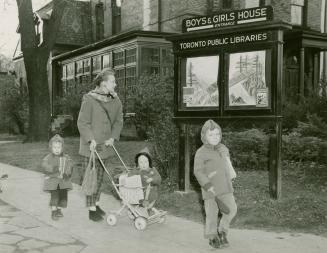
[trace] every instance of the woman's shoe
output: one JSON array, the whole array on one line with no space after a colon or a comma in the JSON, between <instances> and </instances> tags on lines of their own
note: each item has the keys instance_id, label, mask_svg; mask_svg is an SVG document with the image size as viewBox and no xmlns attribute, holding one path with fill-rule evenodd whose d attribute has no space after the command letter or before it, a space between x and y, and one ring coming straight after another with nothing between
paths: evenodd
<instances>
[{"instance_id":1,"label":"woman's shoe","mask_svg":"<svg viewBox=\"0 0 327 253\"><path fill-rule=\"evenodd\" d=\"M96 206L96 211L99 215L104 216L107 214L98 206Z\"/></svg>"},{"instance_id":2,"label":"woman's shoe","mask_svg":"<svg viewBox=\"0 0 327 253\"><path fill-rule=\"evenodd\" d=\"M96 222L103 220L103 218L99 213L98 215L97 211L93 211L89 210L89 219Z\"/></svg>"}]
</instances>

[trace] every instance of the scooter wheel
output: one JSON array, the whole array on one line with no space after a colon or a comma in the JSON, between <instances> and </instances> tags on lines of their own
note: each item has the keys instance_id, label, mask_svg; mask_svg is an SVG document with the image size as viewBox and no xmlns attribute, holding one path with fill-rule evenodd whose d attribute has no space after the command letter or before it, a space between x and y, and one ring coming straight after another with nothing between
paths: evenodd
<instances>
[{"instance_id":1,"label":"scooter wheel","mask_svg":"<svg viewBox=\"0 0 327 253\"><path fill-rule=\"evenodd\" d=\"M134 222L135 228L138 230L145 230L147 226L147 220L143 217L139 216L141 217L137 217Z\"/></svg>"},{"instance_id":2,"label":"scooter wheel","mask_svg":"<svg viewBox=\"0 0 327 253\"><path fill-rule=\"evenodd\" d=\"M116 215L112 214L109 214L107 217L106 222L107 220L108 225L113 226L117 224L117 219Z\"/></svg>"}]
</instances>

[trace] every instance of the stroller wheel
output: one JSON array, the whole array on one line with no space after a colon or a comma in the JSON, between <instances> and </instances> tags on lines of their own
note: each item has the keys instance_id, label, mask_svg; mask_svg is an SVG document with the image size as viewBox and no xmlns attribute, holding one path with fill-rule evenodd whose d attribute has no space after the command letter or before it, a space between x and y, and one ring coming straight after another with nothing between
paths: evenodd
<instances>
[{"instance_id":1,"label":"stroller wheel","mask_svg":"<svg viewBox=\"0 0 327 253\"><path fill-rule=\"evenodd\" d=\"M138 230L145 230L146 226L147 226L147 222L145 218L140 216L136 218L134 222L135 228Z\"/></svg>"},{"instance_id":2,"label":"stroller wheel","mask_svg":"<svg viewBox=\"0 0 327 253\"><path fill-rule=\"evenodd\" d=\"M129 210L127 210L127 216L132 220L134 220L135 217L133 213Z\"/></svg>"},{"instance_id":3,"label":"stroller wheel","mask_svg":"<svg viewBox=\"0 0 327 253\"><path fill-rule=\"evenodd\" d=\"M112 214L109 214L107 217L106 222L107 220L108 225L113 226L117 224L117 219L116 215Z\"/></svg>"}]
</instances>

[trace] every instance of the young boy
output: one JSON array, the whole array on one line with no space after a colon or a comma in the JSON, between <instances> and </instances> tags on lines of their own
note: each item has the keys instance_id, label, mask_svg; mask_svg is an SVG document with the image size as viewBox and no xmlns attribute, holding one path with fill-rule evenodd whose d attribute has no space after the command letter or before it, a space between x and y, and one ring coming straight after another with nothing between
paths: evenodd
<instances>
[{"instance_id":1,"label":"young boy","mask_svg":"<svg viewBox=\"0 0 327 253\"><path fill-rule=\"evenodd\" d=\"M205 238L209 238L209 245L214 248L218 248L229 245L227 238L227 235L230 223L236 214L237 208L233 194L232 178L236 177L229 158L229 152L226 146L221 143L221 129L219 125L212 120L207 120L203 126L201 132L201 138L203 145L196 151L194 162L194 173L202 189L202 195L204 202L206 216L205 233ZM218 227L218 220L217 220L219 209L223 213Z\"/></svg>"},{"instance_id":2,"label":"young boy","mask_svg":"<svg viewBox=\"0 0 327 253\"><path fill-rule=\"evenodd\" d=\"M49 192L51 195L50 204L52 212L51 213L51 218L54 220L58 220L58 218L63 216L61 209L67 207L68 194L67 193L68 190L72 189L72 184L70 179L72 172L73 163L70 157L66 154L64 154L64 141L62 137L58 134L50 139L49 144L50 153L44 157L42 163L42 167L45 171L46 177L45 176L44 186L43 190Z\"/></svg>"}]
</instances>

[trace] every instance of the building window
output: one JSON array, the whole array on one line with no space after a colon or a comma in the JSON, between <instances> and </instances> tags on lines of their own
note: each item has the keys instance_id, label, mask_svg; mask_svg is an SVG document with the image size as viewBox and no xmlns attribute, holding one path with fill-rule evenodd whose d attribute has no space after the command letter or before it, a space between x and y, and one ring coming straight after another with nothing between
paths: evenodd
<instances>
[{"instance_id":1,"label":"building window","mask_svg":"<svg viewBox=\"0 0 327 253\"><path fill-rule=\"evenodd\" d=\"M62 68L62 80L66 80L67 78L67 65L63 65Z\"/></svg>"},{"instance_id":2,"label":"building window","mask_svg":"<svg viewBox=\"0 0 327 253\"><path fill-rule=\"evenodd\" d=\"M130 67L126 68L126 85L129 92L130 89L134 89L136 81L136 67ZM132 91L135 92L135 90Z\"/></svg>"},{"instance_id":3,"label":"building window","mask_svg":"<svg viewBox=\"0 0 327 253\"><path fill-rule=\"evenodd\" d=\"M110 58L111 60L111 54L104 54L106 55L102 55L102 69L108 68L112 66L111 62Z\"/></svg>"},{"instance_id":4,"label":"building window","mask_svg":"<svg viewBox=\"0 0 327 253\"><path fill-rule=\"evenodd\" d=\"M134 49L126 49L126 53L125 51L126 57L126 66L127 64L136 63L136 48L132 48Z\"/></svg>"},{"instance_id":5,"label":"building window","mask_svg":"<svg viewBox=\"0 0 327 253\"><path fill-rule=\"evenodd\" d=\"M100 40L104 38L104 7L103 3L99 3L95 5L95 9L96 27L96 40Z\"/></svg>"},{"instance_id":6,"label":"building window","mask_svg":"<svg viewBox=\"0 0 327 253\"><path fill-rule=\"evenodd\" d=\"M84 61L83 59L84 74L89 74L90 72L90 59L85 59Z\"/></svg>"},{"instance_id":7,"label":"building window","mask_svg":"<svg viewBox=\"0 0 327 253\"><path fill-rule=\"evenodd\" d=\"M112 33L115 34L116 34L121 31L121 1L119 0L113 0L112 3Z\"/></svg>"},{"instance_id":8,"label":"building window","mask_svg":"<svg viewBox=\"0 0 327 253\"><path fill-rule=\"evenodd\" d=\"M160 61L160 53L159 48L142 48L142 64L141 62L142 68L142 73L153 74L159 74L160 65L159 67Z\"/></svg>"},{"instance_id":9,"label":"building window","mask_svg":"<svg viewBox=\"0 0 327 253\"><path fill-rule=\"evenodd\" d=\"M291 0L291 23L294 25L303 25L304 23L304 15L305 1L303 0Z\"/></svg>"},{"instance_id":10,"label":"building window","mask_svg":"<svg viewBox=\"0 0 327 253\"><path fill-rule=\"evenodd\" d=\"M222 3L222 9L232 9L233 5L233 1L231 0L223 0Z\"/></svg>"},{"instance_id":11,"label":"building window","mask_svg":"<svg viewBox=\"0 0 327 253\"><path fill-rule=\"evenodd\" d=\"M81 61L77 61L76 64L76 75L77 77L82 75L83 73L83 60L79 60Z\"/></svg>"},{"instance_id":12,"label":"building window","mask_svg":"<svg viewBox=\"0 0 327 253\"><path fill-rule=\"evenodd\" d=\"M136 88L136 66L131 66L133 67L127 67L126 70L126 79L125 77L126 83L126 97L125 110L128 112L133 112L135 100Z\"/></svg>"},{"instance_id":13,"label":"building window","mask_svg":"<svg viewBox=\"0 0 327 253\"><path fill-rule=\"evenodd\" d=\"M74 62L67 64L67 79L73 79L75 74L75 66Z\"/></svg>"},{"instance_id":14,"label":"building window","mask_svg":"<svg viewBox=\"0 0 327 253\"><path fill-rule=\"evenodd\" d=\"M173 56L172 49L164 48L162 48L161 51L161 76L164 77L172 77L173 75Z\"/></svg>"},{"instance_id":15,"label":"building window","mask_svg":"<svg viewBox=\"0 0 327 253\"><path fill-rule=\"evenodd\" d=\"M96 56L92 57L92 74L96 75L98 73L101 71L101 55Z\"/></svg>"},{"instance_id":16,"label":"building window","mask_svg":"<svg viewBox=\"0 0 327 253\"><path fill-rule=\"evenodd\" d=\"M268 5L270 4L270 0L245 0L245 8L252 8L259 7L263 6Z\"/></svg>"},{"instance_id":17,"label":"building window","mask_svg":"<svg viewBox=\"0 0 327 253\"><path fill-rule=\"evenodd\" d=\"M117 51L119 52L114 52L113 55L113 63L115 67L118 66L124 65L124 51Z\"/></svg>"}]
</instances>

